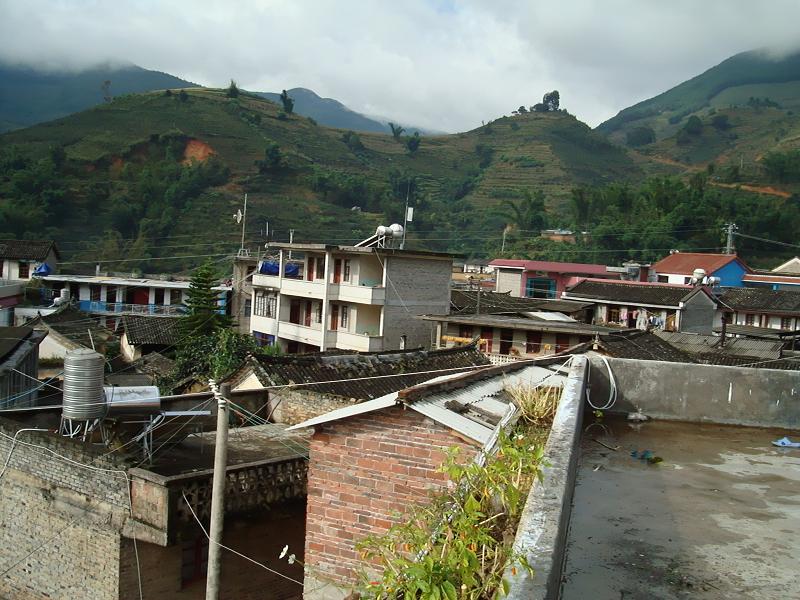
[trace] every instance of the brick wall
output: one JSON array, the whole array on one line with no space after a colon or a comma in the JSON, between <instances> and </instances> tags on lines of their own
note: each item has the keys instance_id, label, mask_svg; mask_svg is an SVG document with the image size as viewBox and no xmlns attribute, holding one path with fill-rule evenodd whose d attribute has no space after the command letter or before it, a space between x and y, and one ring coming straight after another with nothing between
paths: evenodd
<instances>
[{"instance_id":1,"label":"brick wall","mask_svg":"<svg viewBox=\"0 0 800 600\"><path fill-rule=\"evenodd\" d=\"M80 443L47 433L23 432L19 436L0 486L0 572L10 569L0 580L0 597L7 599L60 599L89 598L100 600L118 600L118 564L121 530L128 513L127 483L122 473L100 472L73 464L52 454L48 450L85 464L95 459L94 466L109 469L120 468L111 458L97 459L98 452ZM10 438L20 426L5 420L0 420L0 457L7 457L12 445ZM26 443L35 443L45 448L31 447Z\"/></svg>"},{"instance_id":2,"label":"brick wall","mask_svg":"<svg viewBox=\"0 0 800 600\"><path fill-rule=\"evenodd\" d=\"M450 309L450 281L452 273L452 260L410 258L399 256L387 256L385 260L387 276L392 282L387 284L384 311L384 350L399 350L401 336L406 335L406 348L424 347L429 349L435 341L435 327L433 323L416 318L417 315L430 314L448 314Z\"/></svg>"},{"instance_id":3,"label":"brick wall","mask_svg":"<svg viewBox=\"0 0 800 600\"><path fill-rule=\"evenodd\" d=\"M313 436L311 443L308 488L306 552L306 586L308 591L311 572L317 577L321 574L344 586L353 581L355 569L364 566L355 553L355 543L370 534L380 534L388 530L410 503L425 502L431 491L440 490L448 486L444 474L436 471L445 457L447 447L458 446L464 449L461 456L470 461L477 451L477 446L464 441L448 429L412 410L393 407L388 409L327 424Z\"/></svg>"}]
</instances>

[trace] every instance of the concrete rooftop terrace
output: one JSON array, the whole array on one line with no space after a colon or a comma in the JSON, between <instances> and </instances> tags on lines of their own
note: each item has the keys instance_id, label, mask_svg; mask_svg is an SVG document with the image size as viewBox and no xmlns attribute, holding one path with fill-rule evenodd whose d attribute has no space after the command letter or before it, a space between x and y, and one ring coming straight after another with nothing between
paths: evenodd
<instances>
[{"instance_id":1,"label":"concrete rooftop terrace","mask_svg":"<svg viewBox=\"0 0 800 600\"><path fill-rule=\"evenodd\" d=\"M632 424L614 417L592 424L588 413L583 433L562 580L561 599L617 600L690 598L711 599L734 598L800 598L797 567L800 554L800 450L772 447L771 440L798 435L787 430L667 421ZM664 461L654 465L630 456L632 451L650 450Z\"/></svg>"}]
</instances>

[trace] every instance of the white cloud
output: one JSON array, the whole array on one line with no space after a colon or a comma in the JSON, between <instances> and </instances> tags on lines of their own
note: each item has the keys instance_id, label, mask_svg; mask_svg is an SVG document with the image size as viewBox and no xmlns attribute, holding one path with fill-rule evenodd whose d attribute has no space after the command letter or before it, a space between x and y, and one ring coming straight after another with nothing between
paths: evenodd
<instances>
[{"instance_id":1,"label":"white cloud","mask_svg":"<svg viewBox=\"0 0 800 600\"><path fill-rule=\"evenodd\" d=\"M425 127L452 131L470 129L521 105L537 103L545 91L560 89L563 106L594 126L620 109L658 93L710 67L737 52L766 45L784 50L797 46L795 24L800 21L800 2L774 0L767 5L739 0L675 0L667 2L632 0L535 2L449 0L274 1L238 0L234 2L140 0L127 2L103 2L99 0L0 0L0 59L55 68L77 68L106 61L129 62L170 73L205 85L222 86L232 77L247 89L270 91L302 86L339 100L358 112L383 115Z\"/></svg>"}]
</instances>

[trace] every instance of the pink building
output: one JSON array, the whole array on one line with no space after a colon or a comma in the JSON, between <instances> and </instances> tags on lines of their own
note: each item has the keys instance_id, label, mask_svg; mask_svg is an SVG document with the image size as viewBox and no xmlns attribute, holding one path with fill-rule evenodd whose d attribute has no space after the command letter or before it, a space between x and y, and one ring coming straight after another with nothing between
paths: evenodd
<instances>
[{"instance_id":1,"label":"pink building","mask_svg":"<svg viewBox=\"0 0 800 600\"><path fill-rule=\"evenodd\" d=\"M494 268L496 275L495 292L510 292L511 296L539 298L559 298L566 288L584 278L621 279L620 269L611 269L605 265L544 261L509 259L495 259L489 265Z\"/></svg>"}]
</instances>

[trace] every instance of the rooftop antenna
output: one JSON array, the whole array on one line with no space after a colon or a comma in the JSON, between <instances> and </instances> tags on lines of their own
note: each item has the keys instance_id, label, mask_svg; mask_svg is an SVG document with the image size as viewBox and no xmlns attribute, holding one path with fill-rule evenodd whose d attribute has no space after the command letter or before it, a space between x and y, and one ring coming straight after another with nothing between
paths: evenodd
<instances>
[{"instance_id":1,"label":"rooftop antenna","mask_svg":"<svg viewBox=\"0 0 800 600\"><path fill-rule=\"evenodd\" d=\"M244 210L238 209L236 213L232 216L238 225L240 222L242 226L241 243L239 251L239 256L245 256L248 254L245 250L244 246L245 240L246 214L247 206L247 193L245 193L244 198Z\"/></svg>"}]
</instances>

